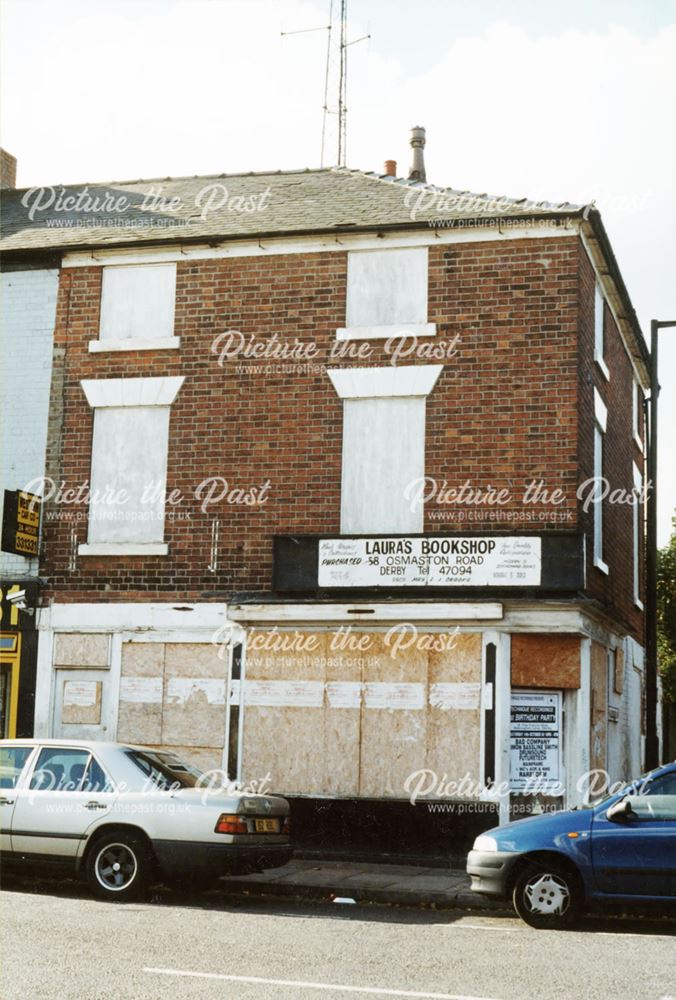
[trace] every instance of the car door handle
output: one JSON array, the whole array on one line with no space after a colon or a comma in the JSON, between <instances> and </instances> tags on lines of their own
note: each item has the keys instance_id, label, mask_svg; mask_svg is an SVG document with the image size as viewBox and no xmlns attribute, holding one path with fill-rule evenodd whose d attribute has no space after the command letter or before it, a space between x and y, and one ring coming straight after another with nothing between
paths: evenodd
<instances>
[{"instance_id":1,"label":"car door handle","mask_svg":"<svg viewBox=\"0 0 676 1000\"><path fill-rule=\"evenodd\" d=\"M85 808L93 810L94 809L105 809L107 805L95 801L91 801L85 804Z\"/></svg>"},{"instance_id":2,"label":"car door handle","mask_svg":"<svg viewBox=\"0 0 676 1000\"><path fill-rule=\"evenodd\" d=\"M0 805L13 805L15 800L6 798L7 797L0 797Z\"/></svg>"}]
</instances>

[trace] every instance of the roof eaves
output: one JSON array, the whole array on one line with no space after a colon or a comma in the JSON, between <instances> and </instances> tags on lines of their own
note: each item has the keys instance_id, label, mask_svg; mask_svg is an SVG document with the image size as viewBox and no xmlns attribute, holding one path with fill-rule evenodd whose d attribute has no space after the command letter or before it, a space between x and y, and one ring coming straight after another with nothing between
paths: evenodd
<instances>
[{"instance_id":1,"label":"roof eaves","mask_svg":"<svg viewBox=\"0 0 676 1000\"><path fill-rule=\"evenodd\" d=\"M621 272L599 210L590 205L584 217L584 231L588 242L596 245L598 251L607 264L609 275L617 291L618 304L622 307L617 319L631 331L633 345L635 349L632 353L634 360L642 370L646 387L650 382L650 352L637 315Z\"/></svg>"},{"instance_id":2,"label":"roof eaves","mask_svg":"<svg viewBox=\"0 0 676 1000\"><path fill-rule=\"evenodd\" d=\"M155 240L128 239L124 240L93 241L88 243L68 244L46 247L10 247L0 248L3 257L8 260L14 257L33 254L44 249L66 253L83 253L95 251L120 250L130 248L149 249L174 245L218 247L229 243L323 236L342 236L354 234L425 230L434 233L448 228L430 226L430 220L422 218L409 221L400 221L385 223L374 221L362 224L350 224L302 229L258 231L247 234L217 233L183 236L168 240L166 236ZM499 222L505 221L512 229L517 222L532 222L533 214L489 216L499 231ZM544 217L553 222L564 221L580 217L585 209L581 209L571 212L563 212L556 210L541 213L540 218ZM461 217L462 222L485 219L485 214L478 213Z\"/></svg>"}]
</instances>

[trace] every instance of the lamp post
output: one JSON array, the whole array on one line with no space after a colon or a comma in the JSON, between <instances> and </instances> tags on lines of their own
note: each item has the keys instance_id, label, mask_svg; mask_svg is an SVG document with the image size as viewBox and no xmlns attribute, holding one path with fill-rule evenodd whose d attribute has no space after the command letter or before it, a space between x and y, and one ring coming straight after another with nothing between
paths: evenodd
<instances>
[{"instance_id":1,"label":"lamp post","mask_svg":"<svg viewBox=\"0 0 676 1000\"><path fill-rule=\"evenodd\" d=\"M663 328L676 327L676 321L665 321L651 320L651 381L649 434L648 445L648 483L646 529L646 718L645 767L649 770L659 765L659 744L657 732L657 440L659 383L658 376L658 331Z\"/></svg>"}]
</instances>

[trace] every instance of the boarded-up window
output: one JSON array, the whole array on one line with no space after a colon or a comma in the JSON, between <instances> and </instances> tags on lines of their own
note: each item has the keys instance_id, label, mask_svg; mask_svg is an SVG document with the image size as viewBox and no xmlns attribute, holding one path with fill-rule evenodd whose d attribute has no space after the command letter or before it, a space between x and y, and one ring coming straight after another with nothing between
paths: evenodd
<instances>
[{"instance_id":1,"label":"boarded-up window","mask_svg":"<svg viewBox=\"0 0 676 1000\"><path fill-rule=\"evenodd\" d=\"M580 687L580 640L578 636L538 634L524 634L512 634L511 641L511 683L513 687L574 689Z\"/></svg>"},{"instance_id":2,"label":"boarded-up window","mask_svg":"<svg viewBox=\"0 0 676 1000\"><path fill-rule=\"evenodd\" d=\"M83 380L82 386L90 405L95 409L92 448L88 544L80 547L81 554L105 554L109 545L141 546L150 544L157 547L153 554L167 552L163 542L170 407L183 381L183 377Z\"/></svg>"},{"instance_id":3,"label":"boarded-up window","mask_svg":"<svg viewBox=\"0 0 676 1000\"><path fill-rule=\"evenodd\" d=\"M433 388L442 370L442 365L418 365L401 367L358 368L330 370L328 374L344 403L341 501L341 533L417 533L423 530L424 509L419 488L424 477L426 398Z\"/></svg>"},{"instance_id":4,"label":"boarded-up window","mask_svg":"<svg viewBox=\"0 0 676 1000\"><path fill-rule=\"evenodd\" d=\"M423 531L423 508L421 504L412 504L410 484L424 477L425 398L346 399L344 406L344 430L341 517L341 531L345 533L380 532L415 533Z\"/></svg>"},{"instance_id":5,"label":"boarded-up window","mask_svg":"<svg viewBox=\"0 0 676 1000\"><path fill-rule=\"evenodd\" d=\"M102 341L136 339L143 340L173 337L176 275L176 263L152 265L114 266L103 267L99 337Z\"/></svg>"},{"instance_id":6,"label":"boarded-up window","mask_svg":"<svg viewBox=\"0 0 676 1000\"><path fill-rule=\"evenodd\" d=\"M95 415L92 453L91 492L88 542L147 542L162 541L164 536L164 507L167 465L167 449L170 407L112 407L98 410Z\"/></svg>"},{"instance_id":7,"label":"boarded-up window","mask_svg":"<svg viewBox=\"0 0 676 1000\"><path fill-rule=\"evenodd\" d=\"M376 251L353 251L348 254L348 274L346 320L347 327L374 327L425 323L427 319L428 252L426 247Z\"/></svg>"}]
</instances>

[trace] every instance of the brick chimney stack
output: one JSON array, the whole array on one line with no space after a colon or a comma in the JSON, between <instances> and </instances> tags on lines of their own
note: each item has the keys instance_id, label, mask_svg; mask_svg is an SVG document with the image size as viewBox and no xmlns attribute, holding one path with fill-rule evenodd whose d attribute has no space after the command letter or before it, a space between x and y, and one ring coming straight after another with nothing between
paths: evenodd
<instances>
[{"instance_id":1,"label":"brick chimney stack","mask_svg":"<svg viewBox=\"0 0 676 1000\"><path fill-rule=\"evenodd\" d=\"M3 149L0 149L0 188L5 189L9 188L12 189L16 187L16 170L17 162L16 158Z\"/></svg>"},{"instance_id":2,"label":"brick chimney stack","mask_svg":"<svg viewBox=\"0 0 676 1000\"><path fill-rule=\"evenodd\" d=\"M384 161L384 175L389 176L396 177L397 161L389 159Z\"/></svg>"}]
</instances>

